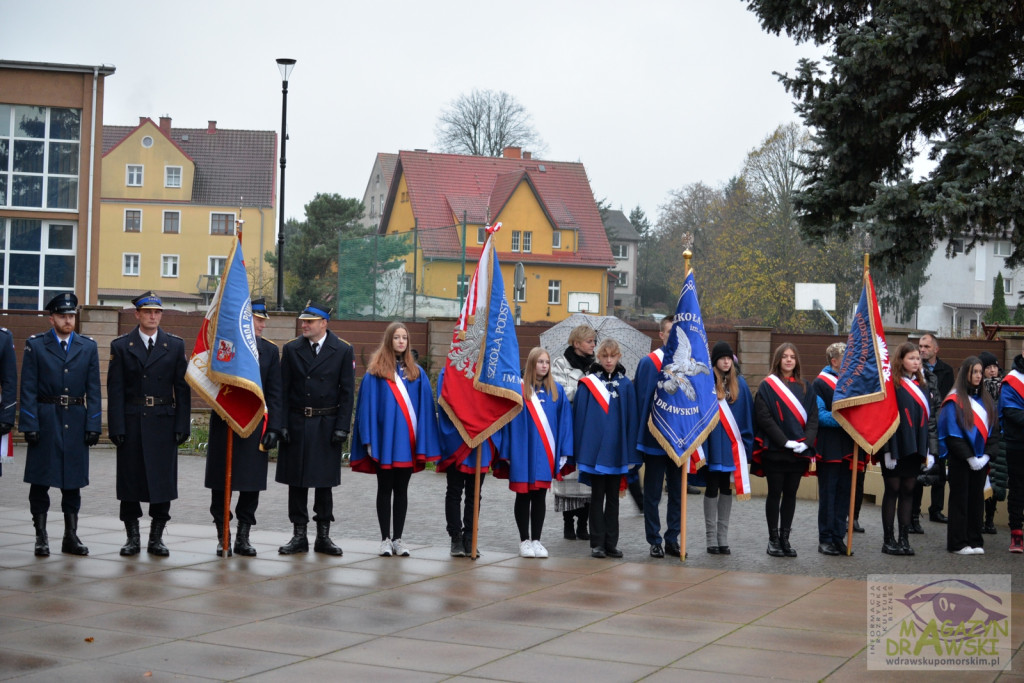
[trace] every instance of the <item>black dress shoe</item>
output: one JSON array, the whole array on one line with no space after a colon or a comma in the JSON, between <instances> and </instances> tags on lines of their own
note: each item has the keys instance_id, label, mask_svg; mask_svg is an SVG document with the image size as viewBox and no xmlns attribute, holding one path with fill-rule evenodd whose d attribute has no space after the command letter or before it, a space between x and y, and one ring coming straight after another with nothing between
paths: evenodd
<instances>
[{"instance_id":1,"label":"black dress shoe","mask_svg":"<svg viewBox=\"0 0 1024 683\"><path fill-rule=\"evenodd\" d=\"M854 519L853 525L853 529L855 533L864 533L865 529L860 524L858 519Z\"/></svg>"},{"instance_id":2,"label":"black dress shoe","mask_svg":"<svg viewBox=\"0 0 1024 683\"><path fill-rule=\"evenodd\" d=\"M719 546L715 545L717 546L707 546L707 553L710 554L720 554Z\"/></svg>"},{"instance_id":3,"label":"black dress shoe","mask_svg":"<svg viewBox=\"0 0 1024 683\"><path fill-rule=\"evenodd\" d=\"M655 544L650 545L650 556L656 558L665 558L665 553L661 544Z\"/></svg>"},{"instance_id":4,"label":"black dress shoe","mask_svg":"<svg viewBox=\"0 0 1024 683\"><path fill-rule=\"evenodd\" d=\"M607 555L604 548L600 547L594 547L591 551L591 556L594 558L603 558L607 557Z\"/></svg>"},{"instance_id":5,"label":"black dress shoe","mask_svg":"<svg viewBox=\"0 0 1024 683\"><path fill-rule=\"evenodd\" d=\"M832 556L836 556L840 555L840 551L836 548L834 544L830 543L819 543L818 548L818 552L822 554Z\"/></svg>"},{"instance_id":6,"label":"black dress shoe","mask_svg":"<svg viewBox=\"0 0 1024 683\"><path fill-rule=\"evenodd\" d=\"M718 553L724 555L730 555L731 553L730 547L726 545L722 546L718 546Z\"/></svg>"},{"instance_id":7,"label":"black dress shoe","mask_svg":"<svg viewBox=\"0 0 1024 683\"><path fill-rule=\"evenodd\" d=\"M833 545L839 552L839 554L844 556L848 554L852 556L854 554L853 550L848 552L848 548L843 540L838 542L834 542Z\"/></svg>"},{"instance_id":8,"label":"black dress shoe","mask_svg":"<svg viewBox=\"0 0 1024 683\"><path fill-rule=\"evenodd\" d=\"M995 525L991 522L986 522L982 528L982 533L987 534L996 534L997 532Z\"/></svg>"},{"instance_id":9,"label":"black dress shoe","mask_svg":"<svg viewBox=\"0 0 1024 683\"><path fill-rule=\"evenodd\" d=\"M929 518L931 522L946 524L948 523L948 518L940 511L938 512L929 512Z\"/></svg>"},{"instance_id":10,"label":"black dress shoe","mask_svg":"<svg viewBox=\"0 0 1024 683\"><path fill-rule=\"evenodd\" d=\"M665 542L665 553L672 556L677 557L681 556L681 551L680 547L677 543L671 542Z\"/></svg>"},{"instance_id":11,"label":"black dress shoe","mask_svg":"<svg viewBox=\"0 0 1024 683\"><path fill-rule=\"evenodd\" d=\"M623 553L616 547L606 548L604 550L607 557L614 558L618 559L623 557Z\"/></svg>"}]
</instances>

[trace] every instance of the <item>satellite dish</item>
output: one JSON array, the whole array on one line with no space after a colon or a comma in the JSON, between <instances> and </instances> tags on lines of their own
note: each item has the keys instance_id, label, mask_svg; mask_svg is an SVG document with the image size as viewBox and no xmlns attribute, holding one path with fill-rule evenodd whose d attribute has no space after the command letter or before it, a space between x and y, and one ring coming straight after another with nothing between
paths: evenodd
<instances>
[{"instance_id":1,"label":"satellite dish","mask_svg":"<svg viewBox=\"0 0 1024 683\"><path fill-rule=\"evenodd\" d=\"M525 290L526 282L525 269L523 264L520 262L516 264L514 274L514 300L521 300L525 298Z\"/></svg>"}]
</instances>

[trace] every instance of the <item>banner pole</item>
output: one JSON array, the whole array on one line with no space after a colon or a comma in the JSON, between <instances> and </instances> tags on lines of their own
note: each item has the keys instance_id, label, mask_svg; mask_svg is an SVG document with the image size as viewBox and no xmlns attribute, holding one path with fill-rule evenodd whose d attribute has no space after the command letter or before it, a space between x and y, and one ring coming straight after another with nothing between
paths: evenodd
<instances>
[{"instance_id":1,"label":"banner pole","mask_svg":"<svg viewBox=\"0 0 1024 683\"><path fill-rule=\"evenodd\" d=\"M687 554L686 550L687 546L687 502L688 498L687 494L688 484L688 462L680 467L681 471L681 494L680 499L681 503L680 544L680 562L684 562Z\"/></svg>"},{"instance_id":2,"label":"banner pole","mask_svg":"<svg viewBox=\"0 0 1024 683\"><path fill-rule=\"evenodd\" d=\"M473 525L471 545L471 559L476 560L478 556L477 546L479 526L481 477L482 444L477 446L476 453L476 459L474 479L474 508Z\"/></svg>"},{"instance_id":3,"label":"banner pole","mask_svg":"<svg viewBox=\"0 0 1024 683\"><path fill-rule=\"evenodd\" d=\"M233 442L234 438L234 432L228 425L226 436L227 443L226 448L225 481L224 500L222 541L223 557L228 557L230 550L230 513L232 474Z\"/></svg>"},{"instance_id":4,"label":"banner pole","mask_svg":"<svg viewBox=\"0 0 1024 683\"><path fill-rule=\"evenodd\" d=\"M858 468L859 445L855 441L852 461L851 478L850 499L848 517L847 542L847 556L852 555L853 551L852 547L853 531L853 526L855 518L856 488Z\"/></svg>"}]
</instances>

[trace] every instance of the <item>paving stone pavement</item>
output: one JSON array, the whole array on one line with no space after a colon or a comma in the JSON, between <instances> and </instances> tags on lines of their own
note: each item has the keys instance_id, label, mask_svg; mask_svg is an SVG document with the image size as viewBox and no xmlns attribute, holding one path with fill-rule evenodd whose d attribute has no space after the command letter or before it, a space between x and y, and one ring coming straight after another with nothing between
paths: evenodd
<instances>
[{"instance_id":1,"label":"paving stone pavement","mask_svg":"<svg viewBox=\"0 0 1024 683\"><path fill-rule=\"evenodd\" d=\"M926 523L926 535L915 538L916 558L881 556L876 507L867 509L855 556L836 558L816 554L816 503L799 501L793 538L800 557L780 560L764 554L763 498L735 504L730 557L704 553L702 497L690 499L690 557L685 561L649 558L641 518L629 498L621 501L622 560L592 560L584 542L562 540L560 516L549 511L545 542L552 555L546 560L520 559L507 483L488 478L484 488L479 561L450 558L443 516L444 476L421 472L413 477L406 540L412 549L411 558L378 558L374 479L346 470L335 494L335 539L345 550L344 557L278 555L275 548L289 538L285 487L272 483L262 498L253 540L259 557L217 559L202 457L179 456L179 493L165 539L171 551L169 558L118 556L123 534L114 497L114 452L108 448L95 448L79 531L90 557L74 557L60 554L59 492L55 492L49 526L52 556L34 558L26 486L21 480L25 452L18 447L15 462L0 478L0 679L35 681L204 680L290 681L315 676L346 680L662 681L767 678L822 680L1024 681L1024 610L1018 578L1024 558L1006 553L1007 532L991 537L986 556L959 557L944 552L943 526ZM1013 597L1007 596L1013 624L1005 671L878 672L866 670L867 574L868 573L1013 573Z\"/></svg>"}]
</instances>

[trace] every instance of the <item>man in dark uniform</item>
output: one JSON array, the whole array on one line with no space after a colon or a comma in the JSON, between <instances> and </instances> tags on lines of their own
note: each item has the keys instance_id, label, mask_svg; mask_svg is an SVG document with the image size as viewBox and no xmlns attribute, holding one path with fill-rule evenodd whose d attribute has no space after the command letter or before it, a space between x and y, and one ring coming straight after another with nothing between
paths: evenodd
<instances>
[{"instance_id":1,"label":"man in dark uniform","mask_svg":"<svg viewBox=\"0 0 1024 683\"><path fill-rule=\"evenodd\" d=\"M5 445L9 445L7 436L14 427L16 409L17 375L16 353L12 335L7 328L0 327L0 439ZM2 476L2 465L0 465L0 476ZM11 455L6 450L3 455Z\"/></svg>"},{"instance_id":2,"label":"man in dark uniform","mask_svg":"<svg viewBox=\"0 0 1024 683\"><path fill-rule=\"evenodd\" d=\"M152 291L132 299L138 326L129 333L113 340L107 378L108 406L108 428L111 440L117 448L117 496L120 501L120 518L125 524L127 540L120 550L122 556L131 556L140 553L139 519L142 515L141 502L149 502L151 524L147 552L161 557L170 554L161 537L169 519L170 501L177 499L177 450L190 436L190 388L185 379L187 364L183 340L160 329L162 302Z\"/></svg>"},{"instance_id":3,"label":"man in dark uniform","mask_svg":"<svg viewBox=\"0 0 1024 683\"><path fill-rule=\"evenodd\" d=\"M28 445L24 481L30 484L29 496L30 508L36 531L35 556L49 556L46 521L50 503L48 490L51 486L61 488L65 528L61 552L84 556L89 552L77 536L77 525L81 502L81 489L89 484L89 447L97 444L101 429L101 396L98 351L94 340L75 333L78 300L74 293L62 293L50 300L46 305L52 329L27 339L23 358L20 400L20 428Z\"/></svg>"},{"instance_id":4,"label":"man in dark uniform","mask_svg":"<svg viewBox=\"0 0 1024 683\"><path fill-rule=\"evenodd\" d=\"M282 554L307 553L308 489L315 488L314 519L318 525L314 551L334 555L342 555L342 550L329 538L330 524L333 520L332 488L340 483L341 449L347 439L351 423L354 393L354 355L352 347L327 329L331 309L322 304L309 302L299 317L302 335L284 346L281 364L283 391L283 408L287 428L282 432L275 481L289 486L289 517L294 529L293 538L278 550Z\"/></svg>"},{"instance_id":5,"label":"man in dark uniform","mask_svg":"<svg viewBox=\"0 0 1024 683\"><path fill-rule=\"evenodd\" d=\"M253 325L256 336L261 380L267 415L251 435L245 439L233 434L231 489L239 492L235 511L238 521L233 552L246 557L258 554L249 541L250 528L256 523L255 514L259 499L259 492L267 488L268 457L266 452L276 447L284 423L281 407L282 394L279 349L275 344L261 337L268 317L265 300L261 298L252 301ZM227 435L231 430L226 422L215 412L211 414L209 446L206 461L205 486L211 490L211 513L217 528L218 542L217 555L223 554L224 502Z\"/></svg>"},{"instance_id":6,"label":"man in dark uniform","mask_svg":"<svg viewBox=\"0 0 1024 683\"><path fill-rule=\"evenodd\" d=\"M938 394L937 403L941 403L952 388L955 380L955 373L953 368L939 358L939 342L936 336L927 332L918 339L918 346L922 361L922 370L926 373L933 372L937 379ZM931 503L929 507L929 521L940 523L947 523L947 518L942 511L945 503L946 459L936 458L936 462L929 473L933 476L931 487Z\"/></svg>"}]
</instances>

